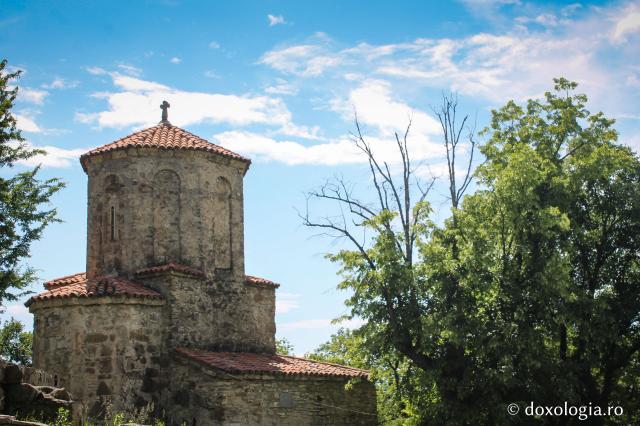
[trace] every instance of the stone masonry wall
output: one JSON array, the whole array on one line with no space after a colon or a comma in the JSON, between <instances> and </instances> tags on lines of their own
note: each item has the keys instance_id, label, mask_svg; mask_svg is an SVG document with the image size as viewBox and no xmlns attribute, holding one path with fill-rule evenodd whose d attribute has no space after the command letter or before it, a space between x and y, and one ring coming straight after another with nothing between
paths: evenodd
<instances>
[{"instance_id":1,"label":"stone masonry wall","mask_svg":"<svg viewBox=\"0 0 640 426\"><path fill-rule=\"evenodd\" d=\"M90 279L97 275L116 273L130 277L138 269L173 262L186 264L202 270L210 277L221 274L241 280L244 275L243 196L243 178L247 163L208 153L178 150L159 150L151 148L131 149L102 154L91 159L87 166L88 180L88 211L87 274Z\"/></svg>"},{"instance_id":2,"label":"stone masonry wall","mask_svg":"<svg viewBox=\"0 0 640 426\"><path fill-rule=\"evenodd\" d=\"M375 388L372 383L365 381L355 382L349 390L345 389L346 379L305 376L292 376L261 374L227 374L203 367L188 360L177 358L171 372L171 389L163 392L162 404L169 416L169 425L185 424L198 426L229 425L275 425L279 426L318 425L336 426L347 425L377 425Z\"/></svg>"},{"instance_id":3,"label":"stone masonry wall","mask_svg":"<svg viewBox=\"0 0 640 426\"><path fill-rule=\"evenodd\" d=\"M195 277L173 271L168 271L137 277L137 280L165 295L166 301L164 317L167 323L167 339L170 348L183 347L206 350L244 351L268 353L275 353L275 289L248 284L232 280L226 281Z\"/></svg>"},{"instance_id":4,"label":"stone masonry wall","mask_svg":"<svg viewBox=\"0 0 640 426\"><path fill-rule=\"evenodd\" d=\"M163 334L165 329L162 307L164 301L104 297L92 299L63 299L35 302L29 307L34 316L34 367L48 371L60 380L77 400L84 404L83 411L92 416L103 414L103 401L111 400L115 408L129 409L146 405L152 400L152 394L165 385L166 360Z\"/></svg>"}]
</instances>

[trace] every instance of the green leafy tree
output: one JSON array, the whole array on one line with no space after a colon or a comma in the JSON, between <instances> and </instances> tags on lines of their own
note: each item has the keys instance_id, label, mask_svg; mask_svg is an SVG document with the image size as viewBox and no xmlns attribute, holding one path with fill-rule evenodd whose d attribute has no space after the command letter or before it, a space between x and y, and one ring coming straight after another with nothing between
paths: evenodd
<instances>
[{"instance_id":1,"label":"green leafy tree","mask_svg":"<svg viewBox=\"0 0 640 426\"><path fill-rule=\"evenodd\" d=\"M24 331L24 327L22 323L12 318L5 322L0 329L0 357L6 361L13 362L25 365L31 364L32 352L32 333Z\"/></svg>"},{"instance_id":2,"label":"green leafy tree","mask_svg":"<svg viewBox=\"0 0 640 426\"><path fill-rule=\"evenodd\" d=\"M286 338L282 338L280 339L276 339L276 353L284 355L292 355L294 350L294 348L292 344Z\"/></svg>"},{"instance_id":3,"label":"green leafy tree","mask_svg":"<svg viewBox=\"0 0 640 426\"><path fill-rule=\"evenodd\" d=\"M11 289L22 290L35 279L34 270L24 266L22 262L29 255L32 242L40 238L45 227L56 219L56 209L47 207L51 197L65 185L58 179L39 180L38 175L39 168L18 173L10 178L6 169L13 167L16 162L28 159L45 152L30 148L16 126L16 120L11 111L18 92L18 87L11 87L12 81L19 77L21 71L5 72L7 61L3 59L0 63L0 168L4 168L0 181L0 304L7 300L15 300L21 293L14 293Z\"/></svg>"},{"instance_id":4,"label":"green leafy tree","mask_svg":"<svg viewBox=\"0 0 640 426\"><path fill-rule=\"evenodd\" d=\"M415 367L404 358L395 352L387 352L379 351L376 343L369 341L368 336L362 329L352 330L341 328L329 340L310 353L305 354L306 358L345 365L369 370L371 378L376 385L378 413L379 421L388 425L398 425L411 424L415 418L413 413L417 399L423 392L422 384L416 381L417 376L413 375Z\"/></svg>"},{"instance_id":5,"label":"green leafy tree","mask_svg":"<svg viewBox=\"0 0 640 426\"><path fill-rule=\"evenodd\" d=\"M430 222L428 205L420 198L415 204L406 203L407 173L394 188L388 166L377 167L371 154L369 161L388 184L378 192L406 202L389 203L370 214L350 195L337 197L374 237L367 246L355 239L356 250L343 250L329 258L342 265L342 287L353 294L347 301L353 315L367 320L361 331L373 345L364 346L381 354L395 353L410 364L422 394L413 398L413 421L434 424L503 424L514 420L506 411L507 404L568 405L602 407L622 405L625 417L591 417L591 424L636 422L640 399L638 373L640 342L638 319L640 311L640 161L629 148L618 144L612 120L586 110L587 96L573 93L577 84L557 78L554 92L547 92L543 100L529 100L524 107L512 102L493 112L490 125L483 131L488 140L480 149L486 160L476 171L479 190L461 197L458 189L451 189L452 215L441 227ZM539 422L564 425L578 419L541 417ZM450 170L452 133L445 131ZM449 187L465 188L466 176L459 186L450 172ZM307 221L308 226L335 225L333 229L342 230L339 224ZM400 146L401 156L408 158L406 147Z\"/></svg>"}]
</instances>

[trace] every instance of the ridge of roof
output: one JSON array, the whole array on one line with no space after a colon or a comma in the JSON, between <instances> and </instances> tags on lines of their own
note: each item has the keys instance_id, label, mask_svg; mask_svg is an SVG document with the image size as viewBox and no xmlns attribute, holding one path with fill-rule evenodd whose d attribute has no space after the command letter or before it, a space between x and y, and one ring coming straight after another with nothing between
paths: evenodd
<instances>
[{"instance_id":1,"label":"ridge of roof","mask_svg":"<svg viewBox=\"0 0 640 426\"><path fill-rule=\"evenodd\" d=\"M84 170L86 170L86 163L89 158L104 153L130 148L154 148L166 150L176 149L181 150L191 150L211 152L230 158L242 161L250 164L251 160L225 148L219 145L214 144L186 130L168 123L161 123L156 125L133 133L108 144L100 146L85 153L79 158Z\"/></svg>"}]
</instances>

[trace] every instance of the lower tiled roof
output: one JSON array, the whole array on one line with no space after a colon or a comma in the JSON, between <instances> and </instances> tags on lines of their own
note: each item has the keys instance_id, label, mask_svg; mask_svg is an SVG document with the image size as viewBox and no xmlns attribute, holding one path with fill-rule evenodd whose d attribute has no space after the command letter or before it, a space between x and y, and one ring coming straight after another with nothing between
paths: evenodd
<instances>
[{"instance_id":1,"label":"lower tiled roof","mask_svg":"<svg viewBox=\"0 0 640 426\"><path fill-rule=\"evenodd\" d=\"M250 284L266 286L271 287L278 288L280 285L270 280L263 278L247 275L245 275L245 283Z\"/></svg>"},{"instance_id":2,"label":"lower tiled roof","mask_svg":"<svg viewBox=\"0 0 640 426\"><path fill-rule=\"evenodd\" d=\"M178 353L203 365L230 373L266 373L288 375L302 375L351 378L358 377L368 378L369 373L365 370L346 366L284 355L235 352L209 352L192 350L185 348L176 348Z\"/></svg>"},{"instance_id":3,"label":"lower tiled roof","mask_svg":"<svg viewBox=\"0 0 640 426\"><path fill-rule=\"evenodd\" d=\"M152 298L163 299L161 294L141 284L115 276L104 276L88 281L85 272L81 272L52 280L44 283L46 291L30 298L24 305L28 306L35 301L69 297L126 296L131 297ZM185 265L173 263L141 269L135 273L140 276L168 271L176 271L198 277L205 276L201 270ZM277 288L279 284L263 278L245 275L245 283L262 286Z\"/></svg>"},{"instance_id":4,"label":"lower tiled roof","mask_svg":"<svg viewBox=\"0 0 640 426\"><path fill-rule=\"evenodd\" d=\"M159 293L141 284L126 280L120 277L110 276L99 277L88 281L85 273L79 273L47 282L44 284L46 291L30 298L25 304L27 307L36 301L77 297L93 297L118 296L140 298L162 299L164 297Z\"/></svg>"}]
</instances>

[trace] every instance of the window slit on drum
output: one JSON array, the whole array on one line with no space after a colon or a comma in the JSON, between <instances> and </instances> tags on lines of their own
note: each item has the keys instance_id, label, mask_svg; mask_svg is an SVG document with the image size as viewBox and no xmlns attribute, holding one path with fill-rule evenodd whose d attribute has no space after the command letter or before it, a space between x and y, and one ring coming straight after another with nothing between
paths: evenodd
<instances>
[{"instance_id":1,"label":"window slit on drum","mask_svg":"<svg viewBox=\"0 0 640 426\"><path fill-rule=\"evenodd\" d=\"M231 186L228 180L222 177L218 177L215 187L214 204L215 202L214 235L214 248L215 264L216 268L225 269L230 269L232 265L232 252L231 223L232 219L231 200Z\"/></svg>"},{"instance_id":2,"label":"window slit on drum","mask_svg":"<svg viewBox=\"0 0 640 426\"><path fill-rule=\"evenodd\" d=\"M115 217L115 207L111 205L110 214L110 231L111 241L115 241L116 239Z\"/></svg>"}]
</instances>

